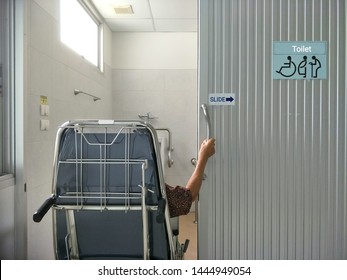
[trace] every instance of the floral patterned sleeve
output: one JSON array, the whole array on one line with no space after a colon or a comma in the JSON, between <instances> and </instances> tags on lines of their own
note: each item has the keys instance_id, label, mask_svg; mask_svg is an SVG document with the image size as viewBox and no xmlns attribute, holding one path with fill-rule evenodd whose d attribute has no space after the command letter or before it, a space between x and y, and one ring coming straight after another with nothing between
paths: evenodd
<instances>
[{"instance_id":1,"label":"floral patterned sleeve","mask_svg":"<svg viewBox=\"0 0 347 280\"><path fill-rule=\"evenodd\" d=\"M172 187L168 185L166 185L166 191L167 199L170 215L172 217L180 216L181 215L185 215L189 213L193 201L192 199L192 195L190 191L190 190L180 186Z\"/></svg>"}]
</instances>

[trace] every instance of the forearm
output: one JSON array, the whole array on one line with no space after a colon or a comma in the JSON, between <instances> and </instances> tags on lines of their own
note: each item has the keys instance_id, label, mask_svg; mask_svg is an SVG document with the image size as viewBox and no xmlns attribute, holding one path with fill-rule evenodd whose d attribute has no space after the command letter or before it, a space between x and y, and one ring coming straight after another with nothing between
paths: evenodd
<instances>
[{"instance_id":1,"label":"forearm","mask_svg":"<svg viewBox=\"0 0 347 280\"><path fill-rule=\"evenodd\" d=\"M195 169L186 186L186 188L190 190L192 195L193 201L197 198L201 187L204 175L205 168L208 160L210 156L211 156L215 153L215 149L214 146L215 140L211 138L211 139L206 140L202 143L199 151L197 163Z\"/></svg>"},{"instance_id":2,"label":"forearm","mask_svg":"<svg viewBox=\"0 0 347 280\"><path fill-rule=\"evenodd\" d=\"M206 168L207 159L202 159L199 159L196 166L194 171L192 175L188 181L186 187L190 190L192 195L193 201L197 198L198 195L202 184L204 174L205 166Z\"/></svg>"}]
</instances>

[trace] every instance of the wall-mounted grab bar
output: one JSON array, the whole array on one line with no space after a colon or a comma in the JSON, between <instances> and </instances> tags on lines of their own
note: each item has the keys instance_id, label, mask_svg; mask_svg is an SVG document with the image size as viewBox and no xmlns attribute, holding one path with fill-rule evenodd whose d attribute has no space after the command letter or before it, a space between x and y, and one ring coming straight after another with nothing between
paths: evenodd
<instances>
[{"instance_id":1,"label":"wall-mounted grab bar","mask_svg":"<svg viewBox=\"0 0 347 280\"><path fill-rule=\"evenodd\" d=\"M208 139L211 138L211 124L210 117L208 112L207 105L203 103L201 106L202 109L207 123L207 137Z\"/></svg>"},{"instance_id":2,"label":"wall-mounted grab bar","mask_svg":"<svg viewBox=\"0 0 347 280\"><path fill-rule=\"evenodd\" d=\"M78 89L74 89L74 94L77 95L81 93L82 94L84 94L93 98L94 101L101 100L101 98L90 94L82 91Z\"/></svg>"},{"instance_id":3,"label":"wall-mounted grab bar","mask_svg":"<svg viewBox=\"0 0 347 280\"><path fill-rule=\"evenodd\" d=\"M164 131L168 132L169 138L168 156L168 163L169 169L173 164L174 162L172 158L172 154L171 154L174 149L172 145L172 141L171 132L168 128L158 128L155 130L160 131Z\"/></svg>"}]
</instances>

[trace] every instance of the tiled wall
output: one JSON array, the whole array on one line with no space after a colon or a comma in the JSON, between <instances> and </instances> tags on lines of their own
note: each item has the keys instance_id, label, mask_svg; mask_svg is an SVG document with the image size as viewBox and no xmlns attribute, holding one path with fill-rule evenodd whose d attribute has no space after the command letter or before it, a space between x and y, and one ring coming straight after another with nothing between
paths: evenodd
<instances>
[{"instance_id":1,"label":"tiled wall","mask_svg":"<svg viewBox=\"0 0 347 280\"><path fill-rule=\"evenodd\" d=\"M196 157L197 143L197 34L193 32L181 33L172 32L162 33L145 33L121 33L113 33L113 76L112 80L113 118L138 119L138 114L145 114L149 112L156 118L150 121L155 128L167 128L171 130L174 150L172 154L174 161L173 167L166 169L166 182L173 185L185 185L194 169L190 161L192 157Z\"/></svg>"},{"instance_id":2,"label":"tiled wall","mask_svg":"<svg viewBox=\"0 0 347 280\"><path fill-rule=\"evenodd\" d=\"M147 114L149 111L155 118L149 122L156 128L167 128L171 130L172 134L172 144L174 148L172 155L174 162L173 166L166 169L166 182L173 185L185 185L193 169L189 159L196 157L197 121L197 70L154 70L150 69L134 70L121 70L113 69L113 117L121 119L139 119L138 114Z\"/></svg>"},{"instance_id":3,"label":"tiled wall","mask_svg":"<svg viewBox=\"0 0 347 280\"><path fill-rule=\"evenodd\" d=\"M105 70L103 74L94 66L84 60L59 41L59 0L48 1L36 0L29 0L27 4L27 70L26 75L27 79L26 104L25 159L28 205L28 259L53 259L52 225L50 213L45 216L41 223L33 223L32 215L40 205L51 193L53 153L56 132L59 125L69 119L111 118L111 82L112 73L111 69L110 42L111 33L107 28L105 34L106 41L105 48ZM40 116L40 95L47 96L50 113L47 117ZM73 89L77 88L100 97L101 101L94 102L92 98L81 95L74 96ZM40 131L40 119L49 119L51 128L47 131Z\"/></svg>"}]
</instances>

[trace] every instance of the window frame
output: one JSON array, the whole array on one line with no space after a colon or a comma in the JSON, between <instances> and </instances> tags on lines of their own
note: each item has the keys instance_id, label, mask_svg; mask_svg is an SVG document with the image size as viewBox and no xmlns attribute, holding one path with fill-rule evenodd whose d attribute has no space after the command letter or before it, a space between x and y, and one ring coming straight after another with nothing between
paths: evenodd
<instances>
[{"instance_id":1,"label":"window frame","mask_svg":"<svg viewBox=\"0 0 347 280\"><path fill-rule=\"evenodd\" d=\"M15 87L14 74L14 41L14 7L12 1L5 1L6 8L2 10L3 16L2 22L1 38L2 45L0 49L2 50L0 55L3 56L1 68L3 101L2 99L2 119L1 127L2 131L1 138L2 143L1 146L1 159L0 182L0 189L6 188L15 184L15 171L14 158L15 154L14 149L15 145L14 140L14 123L15 119L14 114L14 91Z\"/></svg>"},{"instance_id":2,"label":"window frame","mask_svg":"<svg viewBox=\"0 0 347 280\"><path fill-rule=\"evenodd\" d=\"M103 46L104 46L103 42L104 38L104 21L102 17L95 7L91 2L92 1L84 0L73 0L75 1L81 5L81 6L84 10L90 17L95 23L97 27L97 64L95 64L87 59L83 58L87 61L96 67L102 72L104 72L104 50ZM83 54L81 54L73 48L69 46L72 50L82 57L83 57Z\"/></svg>"}]
</instances>

